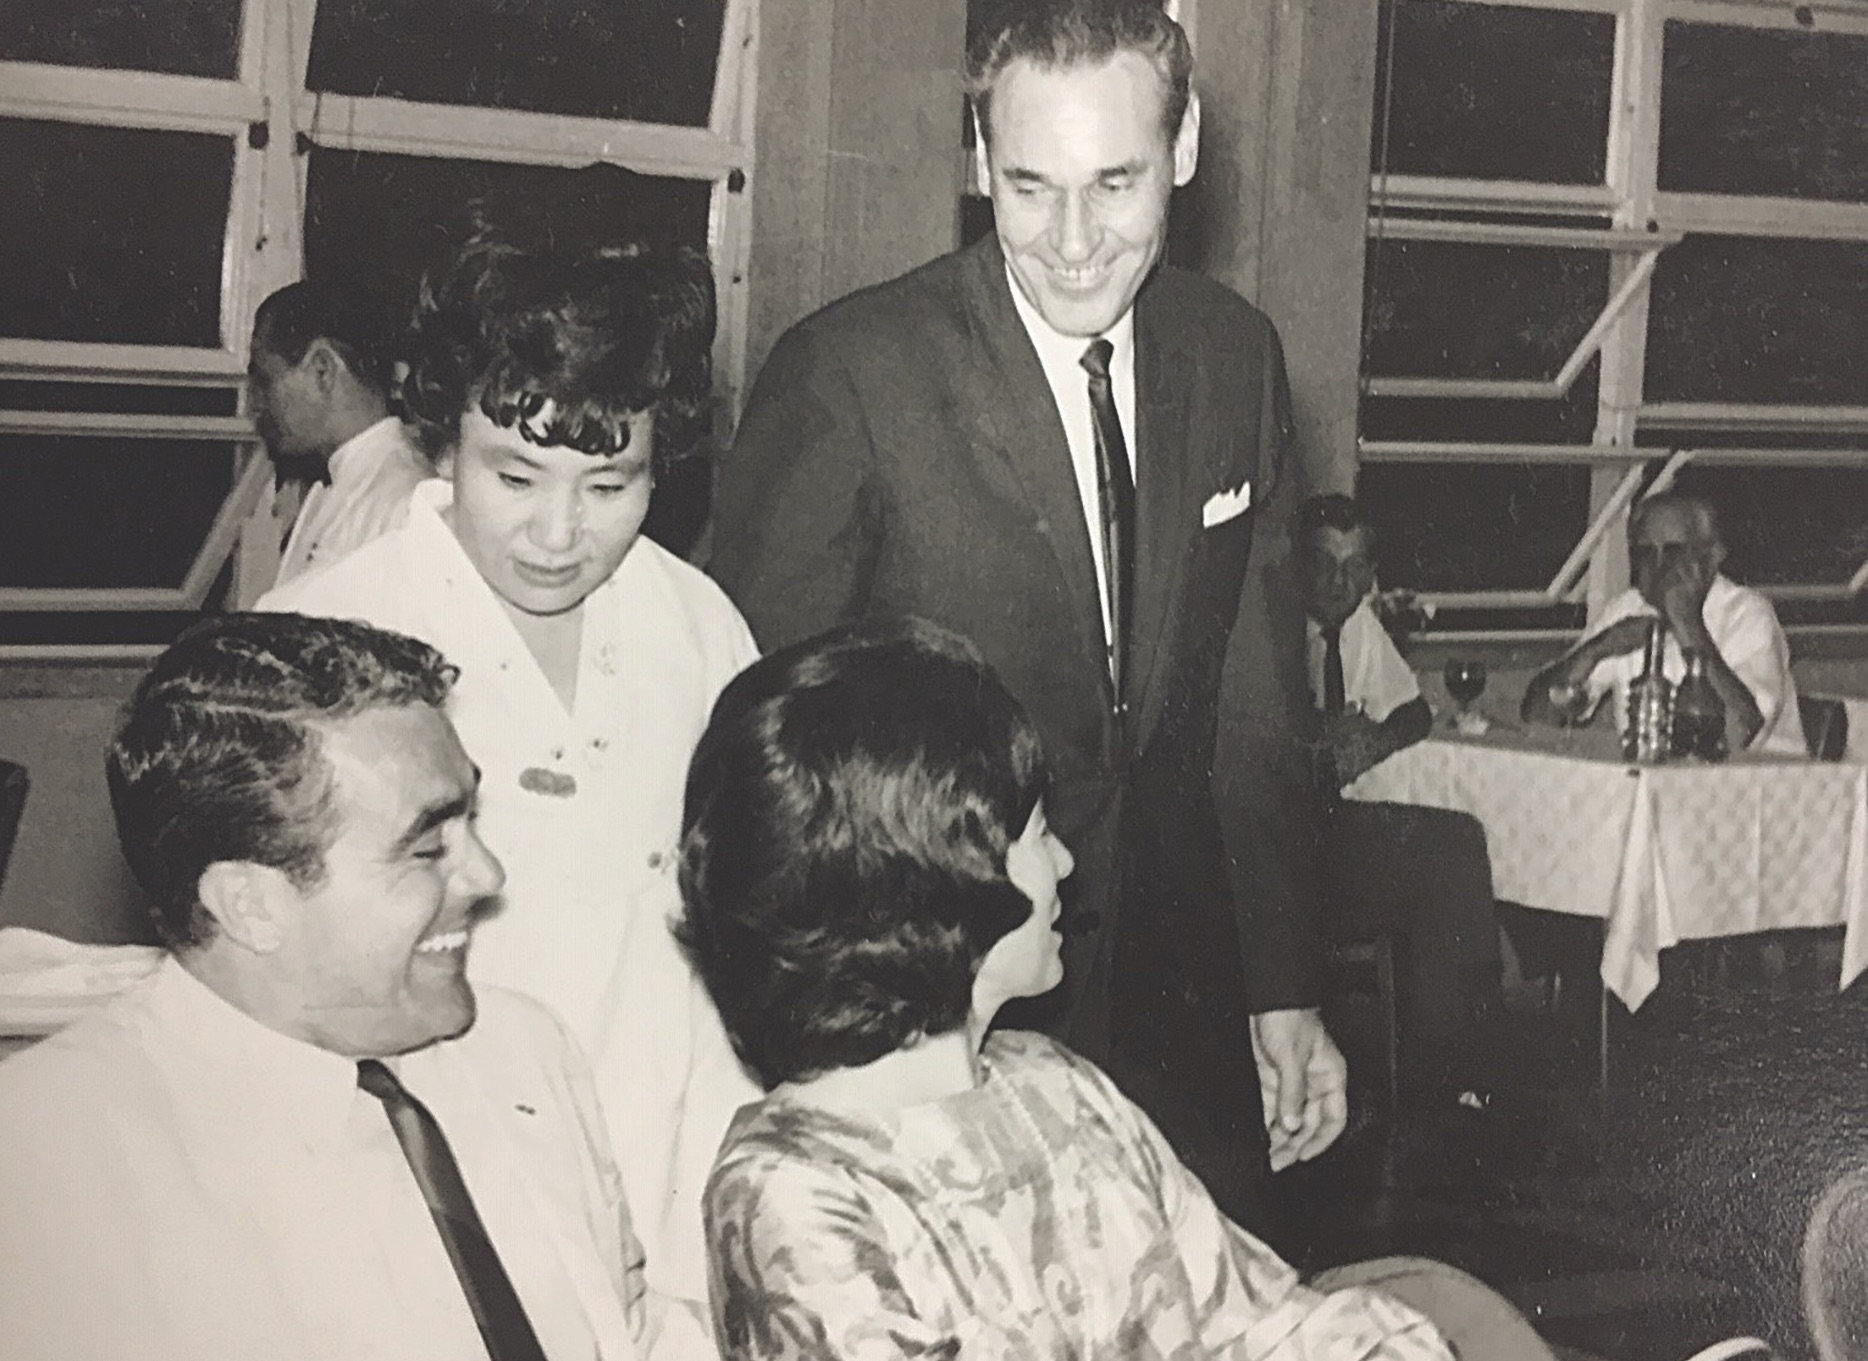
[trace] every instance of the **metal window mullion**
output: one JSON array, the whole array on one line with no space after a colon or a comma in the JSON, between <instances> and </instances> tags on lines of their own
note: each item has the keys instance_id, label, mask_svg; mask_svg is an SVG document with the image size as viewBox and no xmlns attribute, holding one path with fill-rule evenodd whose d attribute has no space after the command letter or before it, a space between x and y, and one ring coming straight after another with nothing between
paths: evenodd
<instances>
[{"instance_id":1,"label":"metal window mullion","mask_svg":"<svg viewBox=\"0 0 1868 1361\"><path fill-rule=\"evenodd\" d=\"M1793 31L1807 33L1811 31L1868 34L1868 17L1859 0L1802 0L1796 4L1746 2L1742 0L1665 0L1663 10L1665 19L1685 22Z\"/></svg>"},{"instance_id":2,"label":"metal window mullion","mask_svg":"<svg viewBox=\"0 0 1868 1361\"><path fill-rule=\"evenodd\" d=\"M1868 406L1763 405L1717 402L1655 401L1642 403L1636 412L1639 428L1661 431L1673 429L1717 429L1739 431L1763 431L1801 429L1847 434L1868 432Z\"/></svg>"},{"instance_id":3,"label":"metal window mullion","mask_svg":"<svg viewBox=\"0 0 1868 1361\"><path fill-rule=\"evenodd\" d=\"M0 612L39 613L84 612L180 612L191 608L183 591L178 588L134 587L0 587Z\"/></svg>"},{"instance_id":4,"label":"metal window mullion","mask_svg":"<svg viewBox=\"0 0 1868 1361\"><path fill-rule=\"evenodd\" d=\"M1676 232L1753 237L1782 237L1795 239L1868 240L1868 204L1719 194L1656 192L1652 216L1668 229Z\"/></svg>"},{"instance_id":5,"label":"metal window mullion","mask_svg":"<svg viewBox=\"0 0 1868 1361\"><path fill-rule=\"evenodd\" d=\"M1574 185L1521 181L1497 181L1458 177L1426 176L1389 172L1384 186L1380 175L1371 176L1370 214L1401 211L1474 211L1545 215L1610 216L1616 203L1604 185Z\"/></svg>"},{"instance_id":6,"label":"metal window mullion","mask_svg":"<svg viewBox=\"0 0 1868 1361\"><path fill-rule=\"evenodd\" d=\"M1656 0L1635 0L1617 22L1605 180L1616 202L1612 225L1628 231L1646 230L1652 221L1659 139L1662 18ZM1602 336L1594 443L1621 446L1635 445L1636 413L1643 391L1652 265L1643 270L1626 256L1611 260L1609 287L1618 292L1635 274L1647 273ZM1607 602L1627 585L1625 521L1611 517L1597 537L1588 564L1585 587L1587 618L1597 619ZM1590 515L1592 527L1619 497L1624 477L1608 467L1599 467L1591 474Z\"/></svg>"},{"instance_id":7,"label":"metal window mullion","mask_svg":"<svg viewBox=\"0 0 1868 1361\"><path fill-rule=\"evenodd\" d=\"M736 187L730 175L714 183L710 205L710 231L718 310L715 347L715 371L729 428L736 427L746 380L747 338L750 310L750 284L752 179L756 158L758 11L752 0L731 0L727 27L738 34L735 42L725 45L715 91L727 80L730 67L735 94L731 102L732 122L715 121L714 131L740 148L743 159Z\"/></svg>"},{"instance_id":8,"label":"metal window mullion","mask_svg":"<svg viewBox=\"0 0 1868 1361\"><path fill-rule=\"evenodd\" d=\"M302 94L295 109L296 126L316 145L336 149L442 158L466 158L573 167L600 161L624 165L643 174L710 180L744 167L746 149L706 129L384 99Z\"/></svg>"},{"instance_id":9,"label":"metal window mullion","mask_svg":"<svg viewBox=\"0 0 1868 1361\"><path fill-rule=\"evenodd\" d=\"M265 114L259 91L234 82L196 77L0 61L0 117L71 122L99 126L193 132L235 136Z\"/></svg>"},{"instance_id":10,"label":"metal window mullion","mask_svg":"<svg viewBox=\"0 0 1868 1361\"><path fill-rule=\"evenodd\" d=\"M1555 445L1486 441L1383 441L1364 439L1358 441L1360 458L1367 462L1396 463L1516 463L1528 465L1573 465L1579 463L1608 465L1644 462L1665 452L1626 445Z\"/></svg>"},{"instance_id":11,"label":"metal window mullion","mask_svg":"<svg viewBox=\"0 0 1868 1361\"><path fill-rule=\"evenodd\" d=\"M18 377L46 377L53 374L82 382L89 377L104 381L139 382L146 378L189 385L203 383L216 386L240 380L245 368L241 356L224 350L194 347L104 343L0 337L0 373Z\"/></svg>"},{"instance_id":12,"label":"metal window mullion","mask_svg":"<svg viewBox=\"0 0 1868 1361\"><path fill-rule=\"evenodd\" d=\"M55 437L127 438L150 440L192 441L245 441L254 439L254 425L243 416L186 416L134 413L0 410L0 435L35 435Z\"/></svg>"}]
</instances>

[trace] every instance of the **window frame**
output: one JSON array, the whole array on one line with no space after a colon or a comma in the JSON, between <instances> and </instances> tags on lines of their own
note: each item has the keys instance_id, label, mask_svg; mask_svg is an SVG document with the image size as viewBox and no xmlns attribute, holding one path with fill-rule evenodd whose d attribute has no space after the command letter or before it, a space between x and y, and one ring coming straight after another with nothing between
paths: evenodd
<instances>
[{"instance_id":1,"label":"window frame","mask_svg":"<svg viewBox=\"0 0 1868 1361\"><path fill-rule=\"evenodd\" d=\"M1594 437L1588 446L1358 439L1361 462L1592 464L1590 514L1568 559L1542 591L1470 590L1421 592L1445 622L1449 611L1555 607L1584 603L1592 620L1627 583L1625 513L1645 488L1666 486L1690 463L1754 466L1868 468L1868 449L1694 447L1641 445L1637 437L1673 429L1789 432L1828 437L1868 432L1868 407L1653 401L1643 391L1651 281L1661 252L1692 234L1868 241L1868 205L1658 190L1662 43L1668 21L1719 23L1761 29L1868 34L1868 12L1833 1L1794 9L1733 0L1450 0L1455 3L1615 14L1617 21L1604 183L1580 186L1371 173L1369 238L1451 240L1477 244L1514 242L1610 251L1609 298L1595 324L1556 375L1542 380L1478 380L1370 374L1364 360L1364 396L1546 400L1562 396L1594 357L1601 363ZM1868 561L1841 582L1795 582L1761 588L1777 601L1847 601L1868 592ZM1459 630L1463 637L1540 638L1562 629ZM1555 227L1515 220L1557 216L1595 219L1597 227ZM1862 634L1861 625L1813 626Z\"/></svg>"},{"instance_id":2,"label":"window frame","mask_svg":"<svg viewBox=\"0 0 1868 1361\"><path fill-rule=\"evenodd\" d=\"M0 117L216 134L233 139L234 165L221 257L219 345L207 347L0 338L0 380L241 388L252 321L261 299L303 275L303 228L311 147L571 167L604 160L644 173L711 183L707 249L716 277L715 393L727 410L736 412L744 382L749 295L750 214L758 0L727 0L707 127L685 127L319 93L305 89L317 0L243 0L234 80L0 60ZM0 433L232 441L238 450L230 491L180 588L0 588L0 611L21 612L200 610L228 561L234 562L233 603L248 604L268 584L277 559L272 467L255 437L242 392L239 415L221 417L0 409ZM124 646L0 645L0 658L121 655Z\"/></svg>"}]
</instances>

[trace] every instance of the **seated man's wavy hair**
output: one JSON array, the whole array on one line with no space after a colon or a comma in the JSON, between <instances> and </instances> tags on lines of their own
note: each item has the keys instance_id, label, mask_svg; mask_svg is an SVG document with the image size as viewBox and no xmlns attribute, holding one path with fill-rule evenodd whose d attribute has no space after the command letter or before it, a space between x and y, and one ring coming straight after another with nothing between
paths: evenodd
<instances>
[{"instance_id":1,"label":"seated man's wavy hair","mask_svg":"<svg viewBox=\"0 0 1868 1361\"><path fill-rule=\"evenodd\" d=\"M967 641L927 623L912 621L840 629L767 656L736 678L721 695L692 761L686 792L679 874L686 909L678 933L712 996L740 1056L768 1086L864 1063L966 1022L977 966L995 943L1029 917L1033 905L1005 876L1006 849L1021 834L1048 782L1039 735L1021 707Z\"/></svg>"},{"instance_id":2,"label":"seated man's wavy hair","mask_svg":"<svg viewBox=\"0 0 1868 1361\"><path fill-rule=\"evenodd\" d=\"M215 927L197 897L200 878L212 863L239 860L278 868L302 889L324 881L325 853L338 830L331 801L332 771L322 749L323 731L372 708L445 704L457 672L428 644L358 622L263 613L212 616L184 631L146 673L125 707L106 758L106 773L120 844L132 873L149 898L155 924L165 944L178 953L207 943Z\"/></svg>"},{"instance_id":3,"label":"seated man's wavy hair","mask_svg":"<svg viewBox=\"0 0 1868 1361\"><path fill-rule=\"evenodd\" d=\"M473 405L502 428L517 428L529 443L567 446L598 457L620 453L629 439L628 417L653 408L656 414L654 465L661 469L700 446L709 416L715 307L712 273L703 255L689 249L641 245L565 245L484 227L425 276L403 355L409 366L401 394L417 440L432 459L448 454L459 441L461 416Z\"/></svg>"}]
</instances>

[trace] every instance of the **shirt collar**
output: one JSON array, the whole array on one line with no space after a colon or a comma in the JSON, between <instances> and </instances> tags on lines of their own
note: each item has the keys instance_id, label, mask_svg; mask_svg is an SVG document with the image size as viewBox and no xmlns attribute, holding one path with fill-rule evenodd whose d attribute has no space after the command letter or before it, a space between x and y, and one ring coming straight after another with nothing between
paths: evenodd
<instances>
[{"instance_id":1,"label":"shirt collar","mask_svg":"<svg viewBox=\"0 0 1868 1361\"><path fill-rule=\"evenodd\" d=\"M1026 298L1007 265L1006 277L1015 308L1047 372L1054 373L1080 372L1080 359L1094 338L1065 335L1055 330ZM1132 372L1134 345L1134 315L1132 306L1101 336L1112 344L1111 373Z\"/></svg>"},{"instance_id":2,"label":"shirt collar","mask_svg":"<svg viewBox=\"0 0 1868 1361\"><path fill-rule=\"evenodd\" d=\"M168 1047L154 1054L157 1061L170 1069L184 1093L184 1116L200 1124L207 1138L236 1145L249 1144L257 1152L281 1142L328 1148L340 1141L357 1097L355 1061L283 1034L247 1015L195 977L171 955L153 976L146 1005Z\"/></svg>"},{"instance_id":3,"label":"shirt collar","mask_svg":"<svg viewBox=\"0 0 1868 1361\"><path fill-rule=\"evenodd\" d=\"M385 416L352 436L334 450L327 461L330 476L333 482L352 473L352 466L367 457L367 451L379 448L391 440L400 438L400 420L393 416Z\"/></svg>"}]
</instances>

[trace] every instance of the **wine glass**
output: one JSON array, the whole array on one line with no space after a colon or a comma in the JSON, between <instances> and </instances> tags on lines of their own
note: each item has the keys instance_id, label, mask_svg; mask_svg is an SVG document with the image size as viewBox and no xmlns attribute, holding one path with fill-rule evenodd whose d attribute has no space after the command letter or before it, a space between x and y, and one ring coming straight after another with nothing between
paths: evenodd
<instances>
[{"instance_id":1,"label":"wine glass","mask_svg":"<svg viewBox=\"0 0 1868 1361\"><path fill-rule=\"evenodd\" d=\"M1454 658L1447 661L1443 671L1443 678L1447 692L1455 702L1456 710L1450 721L1453 726L1459 727L1471 706L1485 691L1488 677L1485 663L1479 660Z\"/></svg>"}]
</instances>

